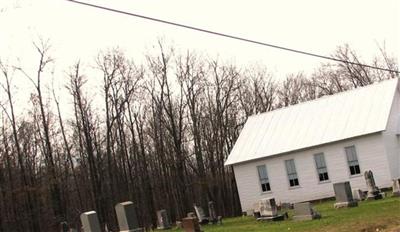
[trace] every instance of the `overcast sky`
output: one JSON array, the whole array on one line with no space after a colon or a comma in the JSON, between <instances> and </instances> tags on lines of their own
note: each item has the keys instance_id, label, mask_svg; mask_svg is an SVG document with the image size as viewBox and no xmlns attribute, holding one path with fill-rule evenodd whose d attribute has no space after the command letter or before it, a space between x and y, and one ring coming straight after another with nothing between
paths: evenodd
<instances>
[{"instance_id":1,"label":"overcast sky","mask_svg":"<svg viewBox=\"0 0 400 232\"><path fill-rule=\"evenodd\" d=\"M330 55L338 45L348 43L362 55L366 61L377 52L377 42L382 44L385 40L388 51L398 56L399 52L399 5L396 0L358 1L319 1L242 1L206 0L200 1L154 0L130 1L122 0L105 1L97 0L85 0L88 2L102 5L126 11L181 23L269 43L326 55ZM213 57L217 55L221 58L245 65L251 63L260 63L267 66L272 71L282 75L292 72L313 70L322 60L270 48L228 39L136 18L95 9L61 0L2 0L0 4L0 49L2 58L19 56L22 60L28 59L33 51L32 42L40 36L50 39L53 49L52 54L57 60L59 67L68 66L78 58L91 60L99 50L109 47L118 46L137 59L142 59L144 53L156 44L157 38L162 37L167 41L172 43L181 50L192 49L200 51Z\"/></svg>"},{"instance_id":2,"label":"overcast sky","mask_svg":"<svg viewBox=\"0 0 400 232\"><path fill-rule=\"evenodd\" d=\"M157 38L162 38L168 43L173 44L179 51L195 50L209 57L233 62L242 67L252 64L265 65L276 78L283 78L289 73L303 71L307 73L317 68L322 60L271 48L256 45L153 22L79 5L63 0L0 0L0 59L14 62L17 56L24 67L32 67L37 64L37 57L31 41L37 41L39 37L50 40L52 46L51 55L55 58L56 72L63 72L79 58L89 64L101 49L118 46L140 63L144 56L157 42ZM399 58L400 50L399 40L400 18L399 1L395 0L345 0L323 1L319 0L285 1L259 1L205 0L199 1L187 0L183 1L173 0L85 0L88 2L139 14L238 36L263 42L325 55L331 55L337 46L347 43L361 55L367 64L373 55L378 53L377 43L381 44L386 43L386 49L390 54ZM24 81L18 82L19 92L31 83Z\"/></svg>"}]
</instances>

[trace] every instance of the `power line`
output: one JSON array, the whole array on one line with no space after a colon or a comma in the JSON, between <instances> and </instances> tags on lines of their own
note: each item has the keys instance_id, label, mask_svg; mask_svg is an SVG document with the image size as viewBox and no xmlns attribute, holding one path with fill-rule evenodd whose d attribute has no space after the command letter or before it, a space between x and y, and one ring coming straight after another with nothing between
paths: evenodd
<instances>
[{"instance_id":1,"label":"power line","mask_svg":"<svg viewBox=\"0 0 400 232\"><path fill-rule=\"evenodd\" d=\"M98 5L88 3L74 0L65 0L67 1L78 4L96 8L126 15L140 18L161 23L171 25L178 27L184 28L201 32L215 35L237 40L246 42L270 47L287 51L301 54L315 57L342 63L356 65L373 69L384 71L393 72L399 74L400 72L396 70L388 69L360 63L350 61L342 60L337 58L326 56L304 51L289 48L271 44L249 39L244 38L232 35L222 33L200 28L183 24L173 22L151 17L119 10Z\"/></svg>"}]
</instances>

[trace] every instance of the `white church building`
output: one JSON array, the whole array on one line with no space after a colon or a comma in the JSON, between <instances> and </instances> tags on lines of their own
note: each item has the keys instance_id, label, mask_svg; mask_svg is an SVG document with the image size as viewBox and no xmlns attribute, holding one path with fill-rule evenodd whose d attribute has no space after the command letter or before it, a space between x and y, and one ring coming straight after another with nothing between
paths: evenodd
<instances>
[{"instance_id":1,"label":"white church building","mask_svg":"<svg viewBox=\"0 0 400 232\"><path fill-rule=\"evenodd\" d=\"M392 179L400 177L400 80L396 78L367 86L287 107L249 117L242 130L225 164L233 166L243 213L253 208L253 204L266 197L274 197L277 202L289 202L293 203L320 199L334 196L333 183L346 181L350 181L352 188L359 188L366 191L366 184L363 173L369 169L373 172L376 184L379 188L391 187Z\"/></svg>"}]
</instances>

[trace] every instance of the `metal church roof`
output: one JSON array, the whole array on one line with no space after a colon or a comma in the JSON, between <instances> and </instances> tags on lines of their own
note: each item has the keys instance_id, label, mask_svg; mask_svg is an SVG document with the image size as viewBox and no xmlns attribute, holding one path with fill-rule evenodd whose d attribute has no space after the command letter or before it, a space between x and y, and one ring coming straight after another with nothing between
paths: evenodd
<instances>
[{"instance_id":1,"label":"metal church roof","mask_svg":"<svg viewBox=\"0 0 400 232\"><path fill-rule=\"evenodd\" d=\"M396 89L399 84L399 78L395 78L390 80L320 98L310 101L264 113L252 116L248 118L225 164L230 165L311 147L377 132L385 131Z\"/></svg>"}]
</instances>

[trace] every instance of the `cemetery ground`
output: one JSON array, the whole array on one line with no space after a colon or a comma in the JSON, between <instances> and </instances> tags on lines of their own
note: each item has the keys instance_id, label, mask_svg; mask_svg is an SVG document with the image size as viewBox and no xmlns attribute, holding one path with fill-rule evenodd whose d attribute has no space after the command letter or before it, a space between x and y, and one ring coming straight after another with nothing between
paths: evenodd
<instances>
[{"instance_id":1,"label":"cemetery ground","mask_svg":"<svg viewBox=\"0 0 400 232\"><path fill-rule=\"evenodd\" d=\"M202 230L206 232L219 232L260 231L276 232L289 231L361 231L366 232L371 231L379 231L400 232L400 197L391 197L391 193L386 192L389 196L381 200L370 200L359 202L359 207L335 209L333 206L336 201L330 200L319 203L313 203L313 207L322 215L322 218L310 221L292 221L293 211L288 209L289 216L289 220L272 222L259 222L253 217L246 216L233 218L227 218L223 220L223 225L203 225ZM182 231L178 229L171 229L174 231Z\"/></svg>"}]
</instances>

